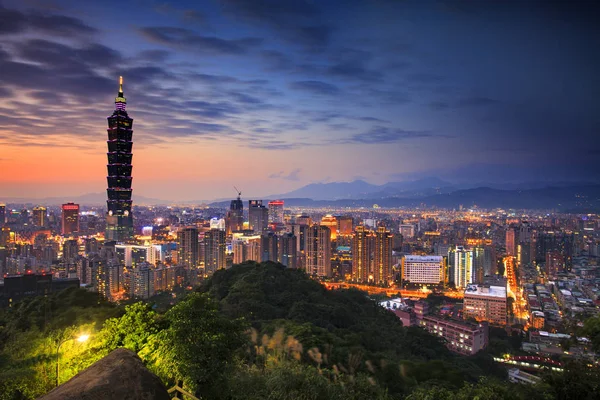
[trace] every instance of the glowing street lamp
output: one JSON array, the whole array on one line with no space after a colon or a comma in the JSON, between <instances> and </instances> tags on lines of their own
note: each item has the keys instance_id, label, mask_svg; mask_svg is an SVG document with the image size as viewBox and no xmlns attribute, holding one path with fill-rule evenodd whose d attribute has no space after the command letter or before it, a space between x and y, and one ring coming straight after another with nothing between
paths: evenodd
<instances>
[{"instance_id":1,"label":"glowing street lamp","mask_svg":"<svg viewBox=\"0 0 600 400\"><path fill-rule=\"evenodd\" d=\"M56 387L60 386L59 385L59 354L60 348L64 343L68 341L75 340L81 343L85 342L89 339L90 335L88 334L83 334L77 337L72 337L61 340L58 344L56 354Z\"/></svg>"}]
</instances>

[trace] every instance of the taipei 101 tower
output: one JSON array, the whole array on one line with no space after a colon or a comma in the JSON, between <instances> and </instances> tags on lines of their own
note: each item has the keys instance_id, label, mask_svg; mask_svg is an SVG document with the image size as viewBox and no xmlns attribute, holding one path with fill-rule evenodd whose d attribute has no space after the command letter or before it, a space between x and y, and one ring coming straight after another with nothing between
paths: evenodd
<instances>
[{"instance_id":1,"label":"taipei 101 tower","mask_svg":"<svg viewBox=\"0 0 600 400\"><path fill-rule=\"evenodd\" d=\"M132 193L132 129L133 119L128 116L126 109L126 99L123 92L123 80L120 76L118 95L115 99L115 109L108 119L108 157L107 196L108 194L105 239L109 241L125 242L133 238Z\"/></svg>"}]
</instances>

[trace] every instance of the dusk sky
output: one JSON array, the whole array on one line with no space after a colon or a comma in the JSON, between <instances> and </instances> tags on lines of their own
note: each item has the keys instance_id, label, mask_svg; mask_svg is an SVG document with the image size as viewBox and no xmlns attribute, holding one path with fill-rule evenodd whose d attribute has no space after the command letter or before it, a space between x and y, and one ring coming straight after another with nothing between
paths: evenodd
<instances>
[{"instance_id":1,"label":"dusk sky","mask_svg":"<svg viewBox=\"0 0 600 400\"><path fill-rule=\"evenodd\" d=\"M453 182L600 181L600 14L593 2L494 1L302 0L126 1L0 1L0 197L40 197L104 192L106 185L106 119L113 111L119 76L123 76L128 113L134 119L133 194L169 200L196 200L235 196L234 185L247 197L283 193L309 183L362 179L375 184L434 176Z\"/></svg>"}]
</instances>

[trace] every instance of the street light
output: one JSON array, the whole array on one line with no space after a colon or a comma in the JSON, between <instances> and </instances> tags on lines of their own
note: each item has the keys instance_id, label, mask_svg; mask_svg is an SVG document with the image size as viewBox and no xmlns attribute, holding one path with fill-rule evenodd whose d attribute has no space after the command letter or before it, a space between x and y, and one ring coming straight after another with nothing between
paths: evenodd
<instances>
[{"instance_id":1,"label":"street light","mask_svg":"<svg viewBox=\"0 0 600 400\"><path fill-rule=\"evenodd\" d=\"M56 354L56 387L60 386L59 385L59 354L60 348L64 343L68 341L75 340L81 343L85 342L89 339L89 335L88 334L84 334L77 337L72 337L61 340L58 344Z\"/></svg>"}]
</instances>

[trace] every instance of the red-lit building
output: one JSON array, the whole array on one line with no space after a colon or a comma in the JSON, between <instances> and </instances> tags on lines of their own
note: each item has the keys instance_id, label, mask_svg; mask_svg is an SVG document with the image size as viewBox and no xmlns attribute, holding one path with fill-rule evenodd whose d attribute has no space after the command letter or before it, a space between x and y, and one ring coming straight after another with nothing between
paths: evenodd
<instances>
[{"instance_id":1,"label":"red-lit building","mask_svg":"<svg viewBox=\"0 0 600 400\"><path fill-rule=\"evenodd\" d=\"M62 205L62 224L61 235L68 235L75 232L79 232L79 205L72 203L67 203Z\"/></svg>"}]
</instances>

